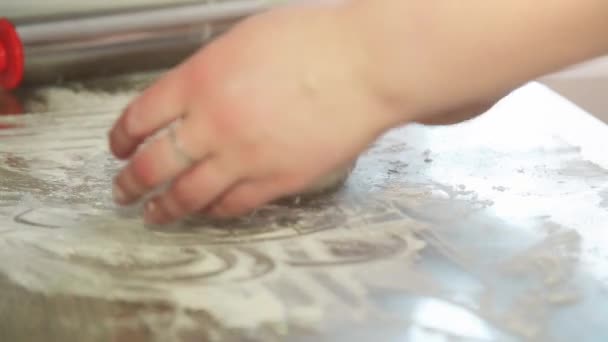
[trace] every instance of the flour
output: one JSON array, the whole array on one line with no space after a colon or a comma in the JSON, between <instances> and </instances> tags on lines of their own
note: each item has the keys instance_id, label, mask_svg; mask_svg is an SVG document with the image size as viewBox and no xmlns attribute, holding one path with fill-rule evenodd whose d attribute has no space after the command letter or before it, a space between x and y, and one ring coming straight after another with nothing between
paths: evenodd
<instances>
[{"instance_id":1,"label":"flour","mask_svg":"<svg viewBox=\"0 0 608 342\"><path fill-rule=\"evenodd\" d=\"M139 92L135 91L113 94L107 92L82 89L72 89L58 86L46 88L35 93L33 98L27 104L27 111L31 113L44 113L65 112L69 113L73 111L81 113L89 109L97 109L101 107L108 109L118 108L126 104L136 96Z\"/></svg>"},{"instance_id":2,"label":"flour","mask_svg":"<svg viewBox=\"0 0 608 342\"><path fill-rule=\"evenodd\" d=\"M146 72L98 80L95 85L80 83L73 83L46 87L30 91L25 99L25 108L27 113L50 113L62 115L71 114L86 115L87 110L100 111L98 110L108 111L122 108L137 96L144 89L160 76L162 72Z\"/></svg>"},{"instance_id":3,"label":"flour","mask_svg":"<svg viewBox=\"0 0 608 342\"><path fill-rule=\"evenodd\" d=\"M477 323L521 337L543 339L554 314L577 314L583 302L594 301L581 285L579 267L586 247L577 231L602 231L605 208L594 207L602 199L585 185L583 196L569 196L585 182L570 173L558 175L564 154L551 155L551 151L516 156L496 152L486 145L483 155L444 143L447 130L429 131L441 138L429 142L420 127L408 127L388 133L360 158L344 186L320 196L267 205L250 216L228 221L214 221L204 217L192 217L167 227L144 226L139 207L117 208L111 200L111 180L124 164L111 157L107 144L107 131L124 107L147 84L144 77L126 83L55 87L35 92L25 104L34 114L12 119L18 127L0 131L0 260L0 292L17 295L16 303L42 298L37 305L50 307L49 311L0 307L0 335L13 328L18 338L37 320L63 331L66 337L85 330L79 323L90 324L96 332L116 328L157 341L211 340L283 341L303 331L322 340L330 330L358 328L388 333L390 323L400 327L395 340L418 328L414 318L431 298L442 299L467 309L486 321ZM104 310L82 309L88 316L74 318L80 309L73 300L97 303ZM588 219L575 230L567 229L577 221L566 217L582 211ZM545 212L563 195L568 203L557 213ZM592 186L606 181L596 169ZM552 217L557 224L537 226ZM451 336L439 326L435 335ZM540 187L532 196L529 184ZM510 181L515 174L521 184ZM77 340L92 340L81 334ZM525 166L525 175L516 171Z\"/></svg>"},{"instance_id":4,"label":"flour","mask_svg":"<svg viewBox=\"0 0 608 342\"><path fill-rule=\"evenodd\" d=\"M346 305L310 274L300 272L280 261L289 258L282 243L263 242L259 246L226 248L173 244L170 239L151 236L135 222L104 218L91 212L89 218L76 223L81 229L76 231L66 221L61 229L51 231L25 231L0 240L2 244L0 255L6 259L19 258L15 262L0 268L14 282L32 290L52 296L67 294L139 303L167 301L176 307L176 313L194 310L207 312L228 328L253 329L266 325L280 326L289 322L317 326L326 318L326 311ZM360 320L365 318L369 309L368 291L349 268L343 270L335 269L330 276L356 301L350 301L350 319ZM281 298L267 285L276 277L297 280L298 285L313 301L304 305L289 305L289 298ZM313 236L299 238L297 244L312 260L326 260L331 255L323 241L327 238L352 235L330 231L317 237ZM424 246L412 236L408 236L408 248L401 252L404 264ZM264 267L263 254L276 270L270 275L256 280L255 271ZM375 234L377 240L386 234L407 232L404 227L387 228ZM186 326L175 326L177 330L189 328ZM205 275L214 275L211 279Z\"/></svg>"}]
</instances>

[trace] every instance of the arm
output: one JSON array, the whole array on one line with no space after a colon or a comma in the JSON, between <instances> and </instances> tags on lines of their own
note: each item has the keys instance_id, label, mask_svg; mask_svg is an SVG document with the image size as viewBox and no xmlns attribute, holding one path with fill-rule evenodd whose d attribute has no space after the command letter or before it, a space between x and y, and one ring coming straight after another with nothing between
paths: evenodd
<instances>
[{"instance_id":1,"label":"arm","mask_svg":"<svg viewBox=\"0 0 608 342\"><path fill-rule=\"evenodd\" d=\"M377 90L399 109L398 113L411 113L404 121L418 120L419 116L432 115L497 98L524 83L542 75L608 52L608 0L543 0L531 2L527 0L470 0L462 1L440 0L429 1L377 0L354 0L345 11L347 20L367 55L368 78Z\"/></svg>"}]
</instances>

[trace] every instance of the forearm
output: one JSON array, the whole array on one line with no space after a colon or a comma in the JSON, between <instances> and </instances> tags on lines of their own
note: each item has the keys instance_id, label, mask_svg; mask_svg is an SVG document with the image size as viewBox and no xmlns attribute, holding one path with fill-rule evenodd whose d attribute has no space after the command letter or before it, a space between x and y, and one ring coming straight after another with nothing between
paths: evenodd
<instances>
[{"instance_id":1,"label":"forearm","mask_svg":"<svg viewBox=\"0 0 608 342\"><path fill-rule=\"evenodd\" d=\"M354 0L345 12L366 54L369 81L391 102L410 113L432 113L498 96L523 83L542 75L608 52L608 0L541 0L537 1L521 0L432 0Z\"/></svg>"}]
</instances>

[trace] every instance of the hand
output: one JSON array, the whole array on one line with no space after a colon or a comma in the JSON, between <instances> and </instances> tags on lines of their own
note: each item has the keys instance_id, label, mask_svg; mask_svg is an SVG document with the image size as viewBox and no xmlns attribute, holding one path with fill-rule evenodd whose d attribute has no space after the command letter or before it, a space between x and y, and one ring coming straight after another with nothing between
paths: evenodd
<instances>
[{"instance_id":1,"label":"hand","mask_svg":"<svg viewBox=\"0 0 608 342\"><path fill-rule=\"evenodd\" d=\"M169 189L149 200L145 206L145 218L147 222L162 224L202 211L212 216L225 217L244 214L277 198L302 191L320 177L349 163L378 136L396 123L395 116L366 80L364 54L346 28L335 6L309 6L276 10L248 19L161 78L132 103L110 131L111 150L118 158L131 160L115 179L115 200L122 205L133 203L163 184L172 181ZM165 129L179 118L182 122L171 131Z\"/></svg>"}]
</instances>

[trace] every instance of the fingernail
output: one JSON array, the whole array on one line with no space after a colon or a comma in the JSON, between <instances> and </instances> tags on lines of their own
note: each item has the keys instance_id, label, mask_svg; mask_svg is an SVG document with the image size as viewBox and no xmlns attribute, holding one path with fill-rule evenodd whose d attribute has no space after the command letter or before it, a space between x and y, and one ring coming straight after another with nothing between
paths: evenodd
<instances>
[{"instance_id":1,"label":"fingernail","mask_svg":"<svg viewBox=\"0 0 608 342\"><path fill-rule=\"evenodd\" d=\"M113 186L113 198L116 204L125 204L127 201L127 197L125 193L119 185L115 183Z\"/></svg>"},{"instance_id":2,"label":"fingernail","mask_svg":"<svg viewBox=\"0 0 608 342\"><path fill-rule=\"evenodd\" d=\"M153 199L152 201L147 202L144 209L144 222L148 224L158 224L162 223L163 217L163 216L158 206Z\"/></svg>"}]
</instances>

